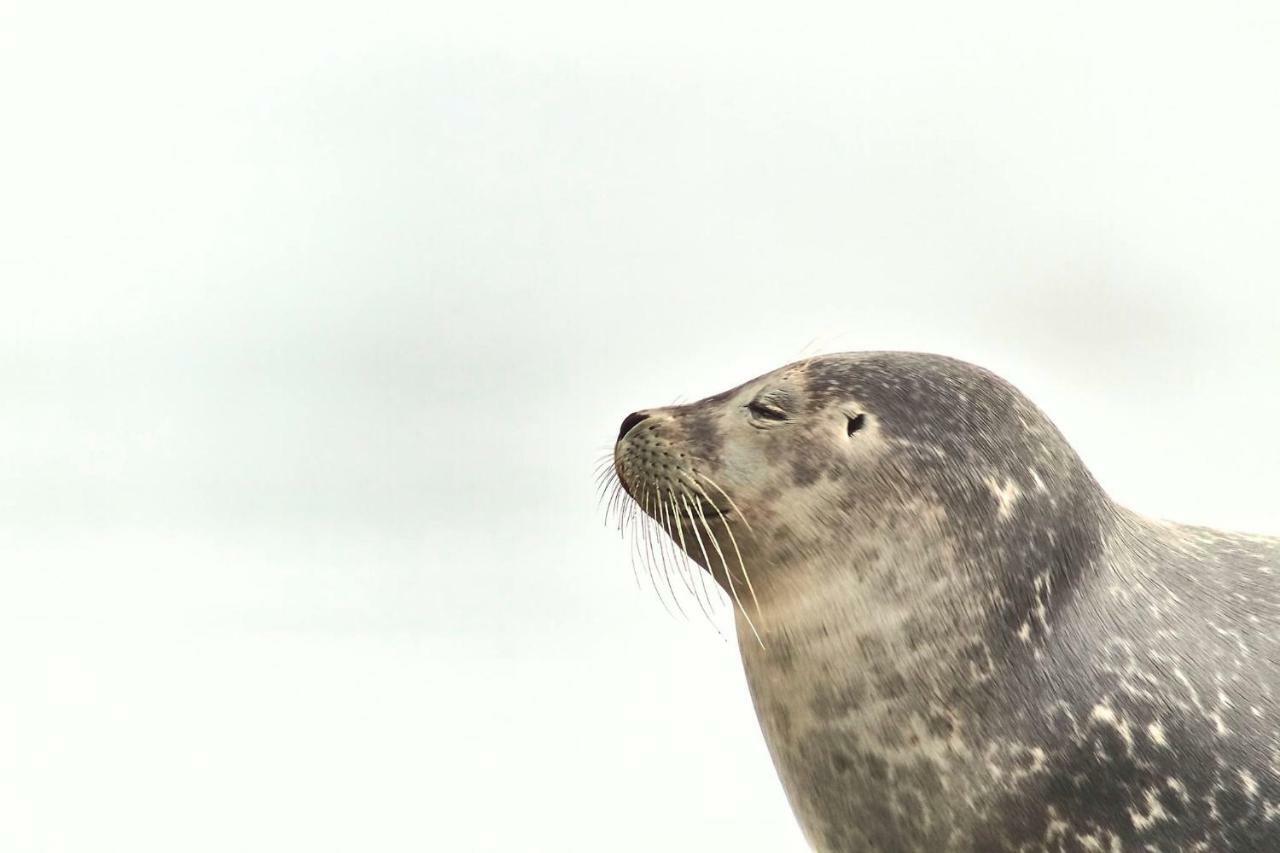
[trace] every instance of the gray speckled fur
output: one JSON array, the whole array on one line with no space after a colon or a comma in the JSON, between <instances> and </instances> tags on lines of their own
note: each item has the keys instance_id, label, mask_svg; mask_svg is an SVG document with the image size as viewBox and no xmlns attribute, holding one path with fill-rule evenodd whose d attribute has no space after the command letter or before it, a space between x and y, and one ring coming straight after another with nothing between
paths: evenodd
<instances>
[{"instance_id":1,"label":"gray speckled fur","mask_svg":"<svg viewBox=\"0 0 1280 853\"><path fill-rule=\"evenodd\" d=\"M1009 384L981 368L940 356L878 352L825 356L797 363L695 404L658 410L617 444L614 463L624 484L636 497L653 488L692 496L690 476L706 475L723 488L752 526L732 521L759 605L744 596L744 577L686 548L724 587L745 598L737 627L744 666L765 737L797 817L817 851L1161 851L1280 850L1280 577L1280 540L1150 520L1112 503L1050 421ZM744 407L764 394L789 416L785 422L760 421ZM848 418L861 412L865 427L849 435ZM717 541L728 532L713 521Z\"/></svg>"}]
</instances>

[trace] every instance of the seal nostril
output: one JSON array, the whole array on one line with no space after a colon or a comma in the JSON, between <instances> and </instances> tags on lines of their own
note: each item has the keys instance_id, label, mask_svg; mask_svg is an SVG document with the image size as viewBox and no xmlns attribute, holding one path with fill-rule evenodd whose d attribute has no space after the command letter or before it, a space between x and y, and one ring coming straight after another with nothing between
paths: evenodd
<instances>
[{"instance_id":1,"label":"seal nostril","mask_svg":"<svg viewBox=\"0 0 1280 853\"><path fill-rule=\"evenodd\" d=\"M618 436L620 442L630 430L648 418L649 414L647 412L639 411L631 414L626 417L622 423Z\"/></svg>"}]
</instances>

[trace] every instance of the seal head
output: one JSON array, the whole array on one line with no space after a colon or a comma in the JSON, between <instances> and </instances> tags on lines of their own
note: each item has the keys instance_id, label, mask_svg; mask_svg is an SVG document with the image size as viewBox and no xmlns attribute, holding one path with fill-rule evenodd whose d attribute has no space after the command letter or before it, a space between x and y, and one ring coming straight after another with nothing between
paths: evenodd
<instances>
[{"instance_id":1,"label":"seal head","mask_svg":"<svg viewBox=\"0 0 1280 853\"><path fill-rule=\"evenodd\" d=\"M793 364L694 404L638 412L623 423L613 465L626 491L734 601L744 668L770 752L803 829L816 850L1111 850L1149 843L1159 849L1220 849L1280 838L1280 765L1272 684L1280 677L1273 637L1280 634L1280 601L1267 575L1280 564L1280 542L1148 520L1112 502L1049 419L1011 385L981 368L939 355L874 352L824 356Z\"/></svg>"}]
</instances>

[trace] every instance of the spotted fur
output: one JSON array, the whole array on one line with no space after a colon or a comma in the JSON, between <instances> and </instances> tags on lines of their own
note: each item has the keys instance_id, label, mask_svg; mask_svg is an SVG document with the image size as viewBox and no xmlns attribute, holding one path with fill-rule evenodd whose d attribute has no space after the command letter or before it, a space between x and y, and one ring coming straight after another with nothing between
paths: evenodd
<instances>
[{"instance_id":1,"label":"spotted fur","mask_svg":"<svg viewBox=\"0 0 1280 853\"><path fill-rule=\"evenodd\" d=\"M708 557L685 535L677 543L726 590L752 580L754 597L738 608L739 646L762 729L796 815L816 851L1280 851L1280 539L1229 533L1147 519L1112 502L1050 421L1013 387L986 370L942 356L877 352L820 357L791 365L698 403L654 410L615 447L615 470L629 494L660 493L706 477L738 508L707 526L684 511L666 516L672 536L700 529L719 542L736 531L742 566ZM748 406L765 394L786 419L762 421Z\"/></svg>"}]
</instances>

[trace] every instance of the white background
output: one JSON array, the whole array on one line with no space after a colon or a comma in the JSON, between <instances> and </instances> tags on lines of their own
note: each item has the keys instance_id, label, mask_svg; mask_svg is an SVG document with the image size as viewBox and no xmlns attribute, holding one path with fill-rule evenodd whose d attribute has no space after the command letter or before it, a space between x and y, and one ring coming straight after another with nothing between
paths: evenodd
<instances>
[{"instance_id":1,"label":"white background","mask_svg":"<svg viewBox=\"0 0 1280 853\"><path fill-rule=\"evenodd\" d=\"M1280 267L1280 13L1274 3L519 4L4 2L0 23L0 849L12 851L799 851L804 849L755 724L735 651L705 620L674 618L632 580L626 544L604 526L590 475L629 410L705 396L801 356L828 350L888 348L939 351L982 363L1014 381L1053 417L1115 497L1152 515L1280 533L1277 377Z\"/></svg>"}]
</instances>

